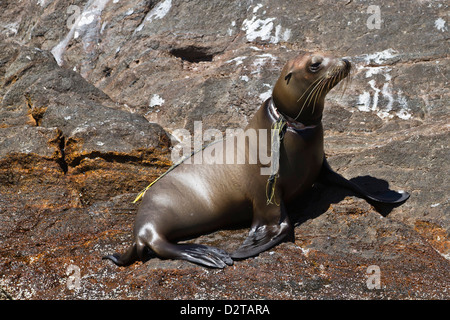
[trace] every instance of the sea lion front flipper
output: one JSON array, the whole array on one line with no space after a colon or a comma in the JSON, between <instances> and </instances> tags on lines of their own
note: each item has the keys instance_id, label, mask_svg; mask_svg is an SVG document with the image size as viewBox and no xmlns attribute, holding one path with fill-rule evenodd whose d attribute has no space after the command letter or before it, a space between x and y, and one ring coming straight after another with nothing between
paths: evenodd
<instances>
[{"instance_id":1,"label":"sea lion front flipper","mask_svg":"<svg viewBox=\"0 0 450 320\"><path fill-rule=\"evenodd\" d=\"M367 200L376 204L400 204L406 201L410 196L408 192L402 191L397 192L392 190L389 190L383 193L375 195L370 193L363 189L355 183L348 180L334 171L332 169L324 157L321 173L319 180L320 181L328 184L332 184L344 187L350 189L358 195Z\"/></svg>"},{"instance_id":2,"label":"sea lion front flipper","mask_svg":"<svg viewBox=\"0 0 450 320\"><path fill-rule=\"evenodd\" d=\"M240 247L229 256L235 260L243 259L255 256L264 251L280 243L293 233L293 229L286 212L283 202L277 208L279 209L278 222L271 224L264 224L264 222L260 220L261 216L256 211L254 220L248 236ZM271 206L276 206L272 204Z\"/></svg>"}]
</instances>

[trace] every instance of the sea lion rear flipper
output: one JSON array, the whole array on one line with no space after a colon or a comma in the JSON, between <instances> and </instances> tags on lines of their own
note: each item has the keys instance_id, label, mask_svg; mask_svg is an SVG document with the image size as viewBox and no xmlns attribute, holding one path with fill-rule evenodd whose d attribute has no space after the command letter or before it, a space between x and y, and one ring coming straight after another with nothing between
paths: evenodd
<instances>
[{"instance_id":1,"label":"sea lion rear flipper","mask_svg":"<svg viewBox=\"0 0 450 320\"><path fill-rule=\"evenodd\" d=\"M201 265L213 268L224 268L228 265L233 265L233 261L226 251L221 249L209 246L193 244L187 245L178 245L176 246L181 259L185 260Z\"/></svg>"},{"instance_id":2,"label":"sea lion rear flipper","mask_svg":"<svg viewBox=\"0 0 450 320\"><path fill-rule=\"evenodd\" d=\"M279 209L281 212L281 218L279 218L279 223L275 224L264 224L259 220L260 216L255 214L254 222L248 236L240 247L229 256L235 260L243 259L255 256L264 251L269 249L285 240L288 236L292 236L293 229L285 210L283 203L282 201Z\"/></svg>"},{"instance_id":3,"label":"sea lion rear flipper","mask_svg":"<svg viewBox=\"0 0 450 320\"><path fill-rule=\"evenodd\" d=\"M177 259L184 260L207 267L216 268L224 268L228 265L232 265L233 261L226 251L221 249L209 246L197 244L176 244L161 238L158 240L153 242L152 244L146 243L146 246L151 246L152 251L160 258L165 259Z\"/></svg>"},{"instance_id":4,"label":"sea lion rear flipper","mask_svg":"<svg viewBox=\"0 0 450 320\"><path fill-rule=\"evenodd\" d=\"M402 191L397 192L392 190L389 190L383 193L375 195L370 193L363 189L355 183L348 180L334 171L332 169L324 157L321 173L318 181L328 184L332 184L344 187L351 190L361 197L367 200L376 204L401 204L409 198L409 193Z\"/></svg>"},{"instance_id":5,"label":"sea lion rear flipper","mask_svg":"<svg viewBox=\"0 0 450 320\"><path fill-rule=\"evenodd\" d=\"M135 262L139 258L137 252L136 243L133 243L125 253L121 255L117 253L116 253L102 257L102 259L106 260L110 260L115 264L118 266L126 266L130 265Z\"/></svg>"}]
</instances>

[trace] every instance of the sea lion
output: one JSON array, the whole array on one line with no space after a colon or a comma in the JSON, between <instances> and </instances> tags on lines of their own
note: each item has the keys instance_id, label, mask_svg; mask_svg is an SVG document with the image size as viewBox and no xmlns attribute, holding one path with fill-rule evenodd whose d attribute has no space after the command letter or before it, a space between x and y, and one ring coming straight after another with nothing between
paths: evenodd
<instances>
[{"instance_id":1,"label":"sea lion","mask_svg":"<svg viewBox=\"0 0 450 320\"><path fill-rule=\"evenodd\" d=\"M224 159L223 163L201 164L189 164L182 162L155 184L145 194L137 213L134 230L134 242L124 254L115 254L104 257L121 266L129 265L138 260L146 260L150 254L165 259L182 259L208 267L223 268L237 260L256 255L293 236L293 228L286 211L286 203L295 199L314 184L318 179L348 187L367 199L373 201L394 203L406 200L409 195L397 193L379 197L370 195L356 185L331 170L325 159L323 145L323 130L321 122L325 96L332 88L349 74L352 65L348 60L336 58L324 53L302 53L285 65L274 87L272 96L263 103L242 133L231 139L238 141L249 131L267 132L266 141L273 141L273 125L279 123L279 146L270 150L271 155L276 154L279 161L277 169L269 177L261 174L261 168L269 166L258 161L251 161L250 151L261 147L260 140L254 141L247 137L244 147L235 143L233 148L220 155ZM240 247L230 255L222 249L196 244L176 244L179 240L186 239L235 225L252 222L248 236ZM225 159L229 152L245 158L245 164L226 163ZM211 153L214 145L206 147L202 152Z\"/></svg>"}]
</instances>

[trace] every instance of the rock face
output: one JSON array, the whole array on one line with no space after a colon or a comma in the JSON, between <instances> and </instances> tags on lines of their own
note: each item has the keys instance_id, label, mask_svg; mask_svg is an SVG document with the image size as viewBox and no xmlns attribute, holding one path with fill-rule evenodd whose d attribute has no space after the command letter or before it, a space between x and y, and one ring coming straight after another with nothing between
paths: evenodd
<instances>
[{"instance_id":1,"label":"rock face","mask_svg":"<svg viewBox=\"0 0 450 320\"><path fill-rule=\"evenodd\" d=\"M383 2L349 1L223 1L25 0L19 4L9 0L0 2L0 298L27 299L105 298L190 299L305 299L340 298L449 299L450 248L449 183L449 49L448 4L444 1ZM332 168L369 189L391 188L409 190L411 198L398 208L375 208L344 190L318 185L288 209L296 225L295 243L284 243L255 258L239 262L224 270L208 270L185 262L154 259L122 269L100 259L102 255L124 250L129 245L137 206L131 203L136 194L170 165L171 135L175 129L193 130L194 121L202 121L203 129L244 127L261 102L268 97L285 61L301 51L325 50L350 59L355 68L350 82L332 90L327 98L324 120L326 153ZM192 240L232 251L245 239L247 229L221 231ZM371 266L377 266L381 276L379 288L369 286Z\"/></svg>"}]
</instances>

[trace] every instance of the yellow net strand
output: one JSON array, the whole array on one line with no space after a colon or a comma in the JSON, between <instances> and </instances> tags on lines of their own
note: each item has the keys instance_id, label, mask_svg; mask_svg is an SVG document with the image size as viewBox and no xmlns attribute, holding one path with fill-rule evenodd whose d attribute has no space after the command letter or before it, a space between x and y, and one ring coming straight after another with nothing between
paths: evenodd
<instances>
[{"instance_id":1,"label":"yellow net strand","mask_svg":"<svg viewBox=\"0 0 450 320\"><path fill-rule=\"evenodd\" d=\"M211 143L207 145L202 147L198 150L191 152L191 154L190 155L185 157L178 161L174 164L165 172L148 185L145 189L141 191L133 202L134 203L138 202L145 194L145 193L149 188L166 175L186 160L191 157L195 154L203 150L210 145L211 145L220 141L222 140L218 140Z\"/></svg>"}]
</instances>

